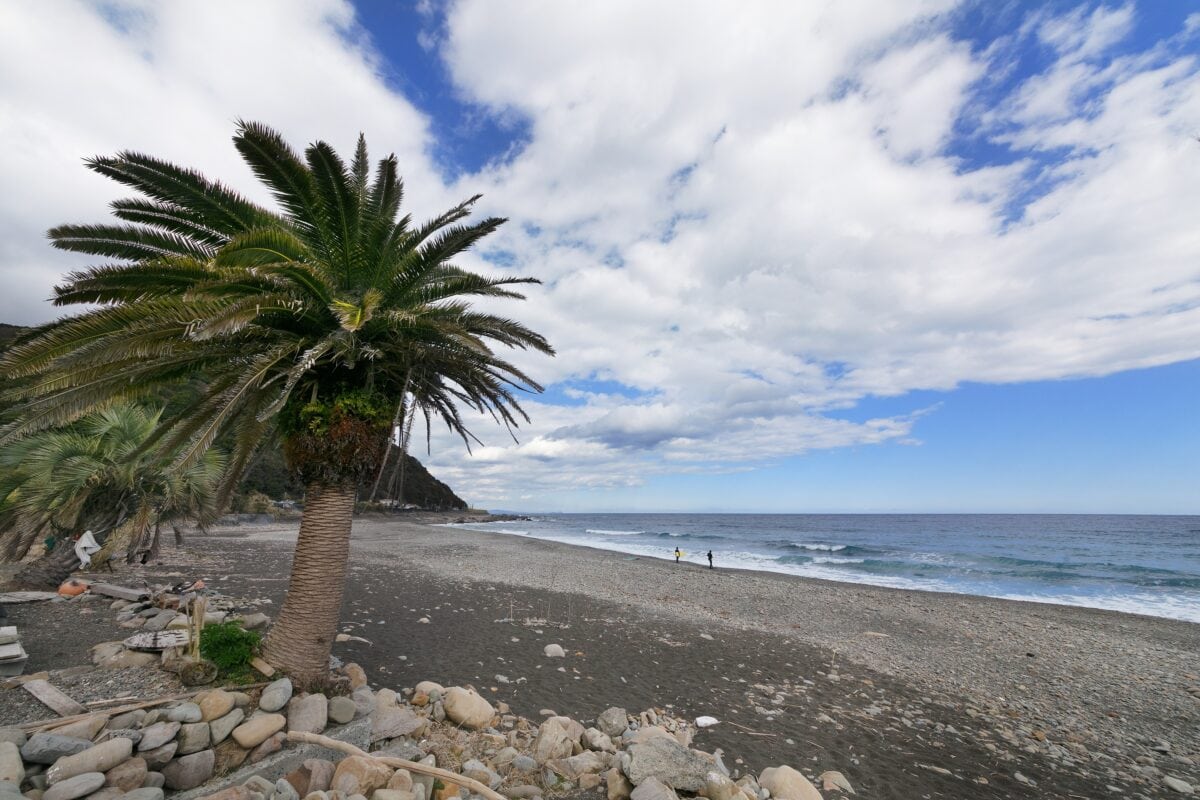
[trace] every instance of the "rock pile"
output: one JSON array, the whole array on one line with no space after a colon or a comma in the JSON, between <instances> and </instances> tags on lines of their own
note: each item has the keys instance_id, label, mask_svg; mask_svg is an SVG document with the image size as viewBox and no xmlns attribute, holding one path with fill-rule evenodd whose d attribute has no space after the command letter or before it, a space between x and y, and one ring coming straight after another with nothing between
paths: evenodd
<instances>
[{"instance_id":1,"label":"rock pile","mask_svg":"<svg viewBox=\"0 0 1200 800\"><path fill-rule=\"evenodd\" d=\"M370 709L372 752L367 756L350 756L336 764L314 758L274 783L259 776L204 798L215 800L490 800L462 786L421 773L419 767L437 767L473 780L504 797L523 800L593 790L601 791L609 800L679 800L684 797L703 797L709 800L821 800L821 793L807 776L786 765L765 769L761 775L738 775L725 767L720 752L706 753L691 747L693 726L651 710L632 717L619 707L603 711L591 725L551 713L539 723L514 715L503 702L493 704L470 687L447 687L425 680L412 689L373 691L361 682L350 699L359 711ZM830 771L819 777L826 791L854 793L842 773ZM416 764L411 769L390 767L375 757L399 758Z\"/></svg>"},{"instance_id":2,"label":"rock pile","mask_svg":"<svg viewBox=\"0 0 1200 800\"><path fill-rule=\"evenodd\" d=\"M18 729L0 729L0 800L16 800L22 795L29 800L119 800L161 800L166 792L192 789L247 764L255 764L283 747L289 730L321 733L331 721L338 725L370 712L371 703L363 698L294 693L290 680L284 677L253 693L214 689L197 694L188 701L112 714L97 713L53 730L29 735Z\"/></svg>"}]
</instances>

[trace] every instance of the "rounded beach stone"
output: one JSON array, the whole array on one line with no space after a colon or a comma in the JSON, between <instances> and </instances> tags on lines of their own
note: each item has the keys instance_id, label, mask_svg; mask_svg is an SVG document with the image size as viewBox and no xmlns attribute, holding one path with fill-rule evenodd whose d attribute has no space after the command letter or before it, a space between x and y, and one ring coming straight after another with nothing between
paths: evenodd
<instances>
[{"instance_id":1,"label":"rounded beach stone","mask_svg":"<svg viewBox=\"0 0 1200 800\"><path fill-rule=\"evenodd\" d=\"M293 693L293 685L289 678L285 677L271 683L263 689L259 702L259 709L268 712L276 712L283 708L291 698Z\"/></svg>"},{"instance_id":2,"label":"rounded beach stone","mask_svg":"<svg viewBox=\"0 0 1200 800\"><path fill-rule=\"evenodd\" d=\"M161 772L155 771L149 771L144 780L141 788L162 788L165 784L165 779Z\"/></svg>"},{"instance_id":3,"label":"rounded beach stone","mask_svg":"<svg viewBox=\"0 0 1200 800\"><path fill-rule=\"evenodd\" d=\"M150 769L157 769L167 764L175 755L178 745L176 742L172 741L160 747L147 751L142 751L138 754L145 759Z\"/></svg>"},{"instance_id":4,"label":"rounded beach stone","mask_svg":"<svg viewBox=\"0 0 1200 800\"><path fill-rule=\"evenodd\" d=\"M206 693L200 700L198 704L201 712L201 721L210 722L224 716L230 712L235 706L235 698L229 693L218 689Z\"/></svg>"},{"instance_id":5,"label":"rounded beach stone","mask_svg":"<svg viewBox=\"0 0 1200 800\"><path fill-rule=\"evenodd\" d=\"M143 752L153 750L161 747L175 738L181 727L181 722L157 722L143 729L141 738L138 744L138 751Z\"/></svg>"},{"instance_id":6,"label":"rounded beach stone","mask_svg":"<svg viewBox=\"0 0 1200 800\"><path fill-rule=\"evenodd\" d=\"M478 730L488 726L495 715L495 710L490 703L475 692L461 687L452 687L446 691L443 702L446 715L451 721L462 726Z\"/></svg>"},{"instance_id":7,"label":"rounded beach stone","mask_svg":"<svg viewBox=\"0 0 1200 800\"><path fill-rule=\"evenodd\" d=\"M25 770L22 760L20 750L16 744L8 741L0 742L0 781L7 781L19 785L25 779Z\"/></svg>"},{"instance_id":8,"label":"rounded beach stone","mask_svg":"<svg viewBox=\"0 0 1200 800\"><path fill-rule=\"evenodd\" d=\"M316 693L293 698L288 705L287 716L288 720L287 729L290 732L294 731L318 734L324 730L327 720L328 700L324 694Z\"/></svg>"},{"instance_id":9,"label":"rounded beach stone","mask_svg":"<svg viewBox=\"0 0 1200 800\"><path fill-rule=\"evenodd\" d=\"M18 728L0 728L0 742L10 742L14 744L19 748L23 746L29 739L24 731Z\"/></svg>"},{"instance_id":10,"label":"rounded beach stone","mask_svg":"<svg viewBox=\"0 0 1200 800\"><path fill-rule=\"evenodd\" d=\"M249 756L250 763L257 763L265 757L282 749L283 745L286 741L286 734L281 731L273 735L252 750Z\"/></svg>"},{"instance_id":11,"label":"rounded beach stone","mask_svg":"<svg viewBox=\"0 0 1200 800\"><path fill-rule=\"evenodd\" d=\"M368 682L366 674L362 667L356 663L351 662L344 667L344 672L350 680L351 690L366 686Z\"/></svg>"},{"instance_id":12,"label":"rounded beach stone","mask_svg":"<svg viewBox=\"0 0 1200 800\"><path fill-rule=\"evenodd\" d=\"M54 763L60 758L78 753L91 747L93 743L87 740L50 733L34 733L20 749L22 759L26 762L50 765Z\"/></svg>"},{"instance_id":13,"label":"rounded beach stone","mask_svg":"<svg viewBox=\"0 0 1200 800\"><path fill-rule=\"evenodd\" d=\"M337 724L346 724L353 720L356 713L356 707L353 701L348 697L340 696L329 698L328 702L327 715L328 719Z\"/></svg>"},{"instance_id":14,"label":"rounded beach stone","mask_svg":"<svg viewBox=\"0 0 1200 800\"><path fill-rule=\"evenodd\" d=\"M619 737L628 727L626 710L618 707L610 707L596 718L596 728L610 737Z\"/></svg>"},{"instance_id":15,"label":"rounded beach stone","mask_svg":"<svg viewBox=\"0 0 1200 800\"><path fill-rule=\"evenodd\" d=\"M286 724L286 718L280 714L266 714L251 719L233 729L232 734L233 739L244 748L252 748L257 746L274 734L282 730Z\"/></svg>"},{"instance_id":16,"label":"rounded beach stone","mask_svg":"<svg viewBox=\"0 0 1200 800\"><path fill-rule=\"evenodd\" d=\"M134 757L105 772L105 786L114 787L126 792L142 787L148 772L147 763L143 758Z\"/></svg>"},{"instance_id":17,"label":"rounded beach stone","mask_svg":"<svg viewBox=\"0 0 1200 800\"><path fill-rule=\"evenodd\" d=\"M208 748L211 742L210 731L208 723L201 722L182 725L179 734L177 755L188 755Z\"/></svg>"},{"instance_id":18,"label":"rounded beach stone","mask_svg":"<svg viewBox=\"0 0 1200 800\"><path fill-rule=\"evenodd\" d=\"M376 790L386 786L392 774L392 769L374 759L358 756L351 756L342 760L337 766L331 784L331 790L340 791L347 795L358 794L369 795Z\"/></svg>"},{"instance_id":19,"label":"rounded beach stone","mask_svg":"<svg viewBox=\"0 0 1200 800\"><path fill-rule=\"evenodd\" d=\"M202 713L200 707L194 703L184 703L166 710L166 720L184 723L196 723L202 721Z\"/></svg>"},{"instance_id":20,"label":"rounded beach stone","mask_svg":"<svg viewBox=\"0 0 1200 800\"><path fill-rule=\"evenodd\" d=\"M544 653L546 657L559 658L565 657L565 652L561 645L557 644L549 644L544 647Z\"/></svg>"},{"instance_id":21,"label":"rounded beach stone","mask_svg":"<svg viewBox=\"0 0 1200 800\"><path fill-rule=\"evenodd\" d=\"M105 777L101 772L88 772L78 774L63 780L47 789L43 795L43 800L74 800L97 791L103 786Z\"/></svg>"},{"instance_id":22,"label":"rounded beach stone","mask_svg":"<svg viewBox=\"0 0 1200 800\"><path fill-rule=\"evenodd\" d=\"M179 791L195 788L205 782L212 776L215 764L215 755L212 749L208 749L200 752L180 757L167 764L162 770L165 780L166 788Z\"/></svg>"},{"instance_id":23,"label":"rounded beach stone","mask_svg":"<svg viewBox=\"0 0 1200 800\"><path fill-rule=\"evenodd\" d=\"M821 800L821 795L813 784L802 774L789 766L784 766L766 768L759 776L759 785L769 791L772 798L780 800Z\"/></svg>"},{"instance_id":24,"label":"rounded beach stone","mask_svg":"<svg viewBox=\"0 0 1200 800\"><path fill-rule=\"evenodd\" d=\"M230 735L234 728L241 724L245 717L245 712L240 708L234 708L227 714L209 723L211 740L214 745L222 742Z\"/></svg>"},{"instance_id":25,"label":"rounded beach stone","mask_svg":"<svg viewBox=\"0 0 1200 800\"><path fill-rule=\"evenodd\" d=\"M60 758L46 771L47 781L50 786L84 773L98 772L102 773L116 766L129 758L132 754L133 744L129 739L119 738L102 743L76 754Z\"/></svg>"},{"instance_id":26,"label":"rounded beach stone","mask_svg":"<svg viewBox=\"0 0 1200 800\"><path fill-rule=\"evenodd\" d=\"M124 800L164 800L164 792L162 788L152 787L146 787L134 790L125 794Z\"/></svg>"}]
</instances>

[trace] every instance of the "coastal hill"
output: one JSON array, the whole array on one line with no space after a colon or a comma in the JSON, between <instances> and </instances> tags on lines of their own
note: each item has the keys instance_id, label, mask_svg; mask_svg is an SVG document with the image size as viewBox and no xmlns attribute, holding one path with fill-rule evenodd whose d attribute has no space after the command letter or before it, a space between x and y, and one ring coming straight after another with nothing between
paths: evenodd
<instances>
[{"instance_id":1,"label":"coastal hill","mask_svg":"<svg viewBox=\"0 0 1200 800\"><path fill-rule=\"evenodd\" d=\"M397 472L398 463L395 459L383 487L397 487L396 502L402 505L414 505L426 510L453 511L468 509L468 504L456 495L449 486L432 475L416 458L405 454L402 489ZM276 446L261 453L244 477L237 494L244 497L253 492L259 492L274 500L298 497L301 490L290 479L284 466L281 453ZM32 329L0 322L0 353L18 337ZM388 497L388 492L382 491L378 497Z\"/></svg>"}]
</instances>

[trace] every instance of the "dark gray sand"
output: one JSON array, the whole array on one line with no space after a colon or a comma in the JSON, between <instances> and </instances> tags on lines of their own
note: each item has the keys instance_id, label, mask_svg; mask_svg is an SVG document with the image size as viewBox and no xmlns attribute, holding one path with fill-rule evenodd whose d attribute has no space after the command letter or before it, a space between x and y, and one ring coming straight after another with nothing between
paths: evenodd
<instances>
[{"instance_id":1,"label":"dark gray sand","mask_svg":"<svg viewBox=\"0 0 1200 800\"><path fill-rule=\"evenodd\" d=\"M1200 784L1200 701L1185 690L1200 684L1200 625L1103 611L860 586L768 574L704 568L522 538L421 524L445 517L407 515L356 520L342 631L370 641L338 643L335 654L363 665L375 686L405 687L423 679L470 684L528 717L548 709L588 721L612 704L634 712L654 707L687 717L711 714L722 723L698 734L696 747L724 750L726 763L743 770L788 763L812 775L839 769L866 798L1166 797L1165 774ZM165 553L162 563L121 577L203 576L225 594L282 603L295 526L227 528ZM75 613L80 603L9 607L18 625ZM79 664L105 625L79 630ZM546 658L543 646L561 643L567 658ZM31 664L29 670L70 665L60 651L53 664Z\"/></svg>"}]
</instances>

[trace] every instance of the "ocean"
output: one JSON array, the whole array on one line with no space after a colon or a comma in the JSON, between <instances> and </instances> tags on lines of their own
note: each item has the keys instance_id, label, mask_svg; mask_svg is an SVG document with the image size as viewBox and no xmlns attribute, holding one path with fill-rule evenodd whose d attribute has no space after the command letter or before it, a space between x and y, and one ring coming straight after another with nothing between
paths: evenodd
<instances>
[{"instance_id":1,"label":"ocean","mask_svg":"<svg viewBox=\"0 0 1200 800\"><path fill-rule=\"evenodd\" d=\"M715 566L784 573L854 583L1092 607L1200 622L1200 516L1065 515L911 515L615 514L541 514L517 521L457 525L474 530L543 539L622 552L635 556L669 559L678 545L688 563L706 564L706 551L713 551Z\"/></svg>"}]
</instances>

